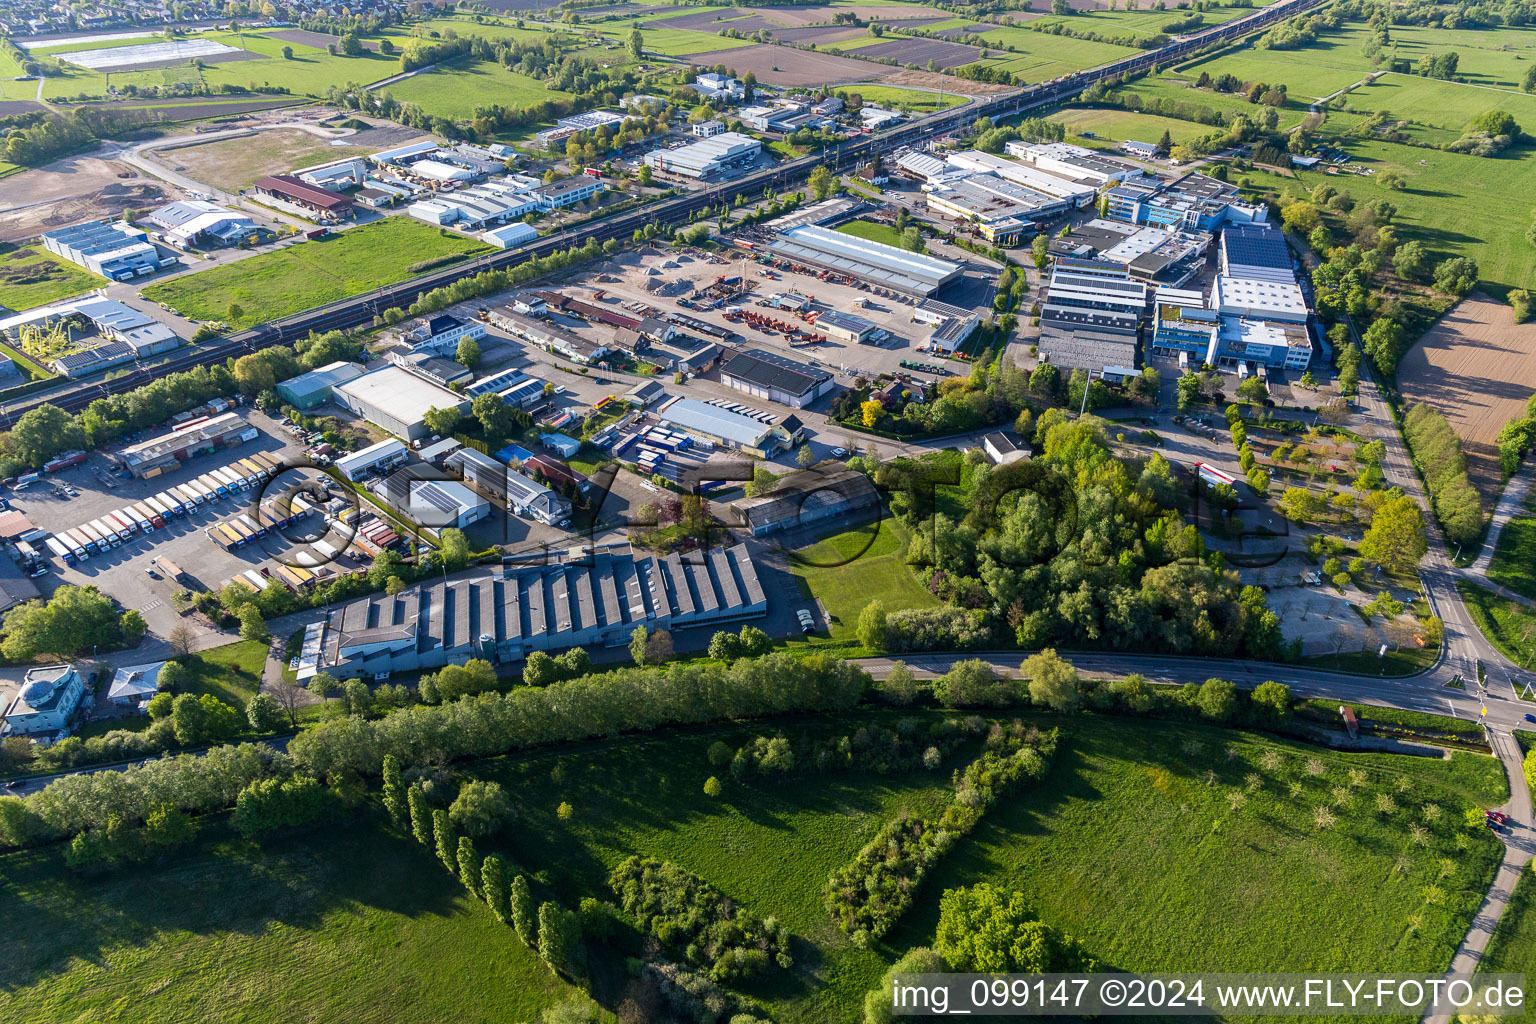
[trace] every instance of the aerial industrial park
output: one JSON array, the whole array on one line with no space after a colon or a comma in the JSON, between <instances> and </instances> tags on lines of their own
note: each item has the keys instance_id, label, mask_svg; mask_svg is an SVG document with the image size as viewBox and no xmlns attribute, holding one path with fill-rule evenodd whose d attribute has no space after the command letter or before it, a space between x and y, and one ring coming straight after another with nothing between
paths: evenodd
<instances>
[{"instance_id":1,"label":"aerial industrial park","mask_svg":"<svg viewBox=\"0 0 1536 1024\"><path fill-rule=\"evenodd\" d=\"M1142 1016L1250 1018L1257 990L1294 1015L1464 1021L1521 1016L1536 963L1536 469L1536 266L1530 222L1536 53L1519 6L1377 0L1175 3L670 5L663 3L104 3L0 9L0 918L17 940L0 978L15 1019L488 1021L749 1024L1125 1013L1114 986L1143 986ZM1369 979L1381 1005L1335 1001Z\"/></svg>"}]
</instances>

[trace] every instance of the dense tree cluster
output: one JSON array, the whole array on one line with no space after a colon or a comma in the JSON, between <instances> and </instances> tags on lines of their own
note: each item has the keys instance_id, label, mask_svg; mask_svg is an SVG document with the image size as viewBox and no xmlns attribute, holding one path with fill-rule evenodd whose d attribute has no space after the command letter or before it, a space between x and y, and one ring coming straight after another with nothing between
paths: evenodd
<instances>
[{"instance_id":1,"label":"dense tree cluster","mask_svg":"<svg viewBox=\"0 0 1536 1024\"><path fill-rule=\"evenodd\" d=\"M1501 470L1506 478L1514 473L1525 456L1536 444L1536 394L1528 399L1525 415L1511 418L1500 431L1497 440Z\"/></svg>"},{"instance_id":2,"label":"dense tree cluster","mask_svg":"<svg viewBox=\"0 0 1536 1024\"><path fill-rule=\"evenodd\" d=\"M789 954L790 934L775 918L761 919L736 906L705 880L670 862L631 856L612 871L609 882L624 911L634 918L642 932L652 936L663 946L683 953L686 964L708 969L711 979L721 984L737 984L769 971L774 965L786 970L794 964Z\"/></svg>"},{"instance_id":3,"label":"dense tree cluster","mask_svg":"<svg viewBox=\"0 0 1536 1024\"><path fill-rule=\"evenodd\" d=\"M962 467L955 453L933 453L920 460L897 460L879 468L875 480L892 492L891 509L913 532L907 559L929 591L949 603L978 610L995 629L1008 629L1021 648L1101 646L1211 655L1245 652L1262 658L1280 655L1278 622L1257 588L1242 588L1219 556L1209 555L1199 534L1175 509L1182 489L1166 459L1131 460L1113 452L1104 422L1092 417L1071 421L1061 409L1051 409L1036 422L1037 458L1007 465ZM937 488L958 483L964 515L958 521L932 498Z\"/></svg>"},{"instance_id":4,"label":"dense tree cluster","mask_svg":"<svg viewBox=\"0 0 1536 1024\"><path fill-rule=\"evenodd\" d=\"M196 822L187 813L165 805L152 811L139 826L120 815L110 814L102 826L76 835L64 856L66 865L75 870L90 872L109 868L124 862L135 862L153 858L192 841L197 831Z\"/></svg>"},{"instance_id":5,"label":"dense tree cluster","mask_svg":"<svg viewBox=\"0 0 1536 1024\"><path fill-rule=\"evenodd\" d=\"M954 795L936 820L904 814L885 825L854 859L832 874L825 893L826 906L841 928L862 945L887 933L907 910L928 871L954 844L968 834L997 800L1022 785L1040 781L1050 770L1059 737L1055 730L1045 734L1016 722L1009 727L996 726L988 737L983 754L956 775Z\"/></svg>"},{"instance_id":6,"label":"dense tree cluster","mask_svg":"<svg viewBox=\"0 0 1536 1024\"><path fill-rule=\"evenodd\" d=\"M1040 921L1029 908L1022 893L1005 891L983 882L967 888L947 890L941 900L934 946L949 971L965 973L1072 973L1097 971L1098 963L1079 942Z\"/></svg>"},{"instance_id":7,"label":"dense tree cluster","mask_svg":"<svg viewBox=\"0 0 1536 1024\"><path fill-rule=\"evenodd\" d=\"M68 659L93 650L105 650L121 644L135 644L142 636L146 627L142 616L134 609L119 613L112 599L93 586L79 587L64 583L45 600L29 601L10 611L0 627L0 651L11 662L25 662L45 653Z\"/></svg>"},{"instance_id":8,"label":"dense tree cluster","mask_svg":"<svg viewBox=\"0 0 1536 1024\"><path fill-rule=\"evenodd\" d=\"M237 796L232 822L236 829L249 838L261 837L274 832L289 832L330 820L338 813L340 805L335 795L311 775L297 774L287 778L267 778L254 780Z\"/></svg>"},{"instance_id":9,"label":"dense tree cluster","mask_svg":"<svg viewBox=\"0 0 1536 1024\"><path fill-rule=\"evenodd\" d=\"M1482 532L1484 512L1481 498L1469 479L1466 459L1459 437L1441 412L1426 403L1419 403L1409 409L1403 419L1403 432L1415 466L1424 480L1435 516L1448 540L1459 545L1473 540Z\"/></svg>"},{"instance_id":10,"label":"dense tree cluster","mask_svg":"<svg viewBox=\"0 0 1536 1024\"><path fill-rule=\"evenodd\" d=\"M913 718L901 719L893 730L873 722L839 737L813 738L803 733L793 740L781 734L757 737L731 754L724 750L732 776L740 781L802 778L815 775L853 771L887 775L937 769L962 743L968 731L961 723L947 719L936 722L924 731Z\"/></svg>"}]
</instances>

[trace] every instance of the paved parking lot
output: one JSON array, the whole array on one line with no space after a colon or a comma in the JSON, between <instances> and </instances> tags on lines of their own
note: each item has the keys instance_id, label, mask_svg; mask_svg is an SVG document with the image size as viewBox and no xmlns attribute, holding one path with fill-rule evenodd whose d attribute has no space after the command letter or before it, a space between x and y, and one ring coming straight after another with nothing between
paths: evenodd
<instances>
[{"instance_id":1,"label":"paved parking lot","mask_svg":"<svg viewBox=\"0 0 1536 1024\"><path fill-rule=\"evenodd\" d=\"M153 633L163 637L180 619L170 602L170 594L181 585L150 577L145 570L154 556L166 556L205 589L217 589L223 581L266 560L266 553L253 546L229 553L206 538L203 529L248 507L255 496L249 491L242 497L207 504L147 535L138 534L120 546L69 568L53 561L54 573L37 580L46 596L59 584L94 585L118 599L126 607L140 610ZM196 457L179 469L151 480L124 480L114 476L109 461L99 452L93 452L86 463L60 472L11 497L13 505L27 514L34 524L51 532L69 529L201 475L255 451L271 452L285 458L297 458L302 450L271 418L251 408L240 410L250 424L263 432L256 440L226 451ZM80 495L69 499L54 483L70 483Z\"/></svg>"}]
</instances>

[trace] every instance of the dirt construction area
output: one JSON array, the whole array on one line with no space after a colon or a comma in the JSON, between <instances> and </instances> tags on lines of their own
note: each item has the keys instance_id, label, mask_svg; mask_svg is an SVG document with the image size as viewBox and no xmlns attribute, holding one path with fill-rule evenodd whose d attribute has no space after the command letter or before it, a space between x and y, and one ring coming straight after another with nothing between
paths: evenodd
<instances>
[{"instance_id":1,"label":"dirt construction area","mask_svg":"<svg viewBox=\"0 0 1536 1024\"><path fill-rule=\"evenodd\" d=\"M1458 304L1402 358L1398 371L1399 385L1407 403L1426 402L1443 412L1464 443L1472 484L1489 500L1497 494L1501 483L1496 437L1509 418L1523 414L1528 399L1536 389L1536 324L1514 324L1511 307L1476 293Z\"/></svg>"},{"instance_id":2,"label":"dirt construction area","mask_svg":"<svg viewBox=\"0 0 1536 1024\"><path fill-rule=\"evenodd\" d=\"M0 241L19 241L37 237L42 232L92 219L120 216L125 209L150 209L174 199L162 184L143 176L129 165L87 154L80 154L5 178L0 194Z\"/></svg>"},{"instance_id":3,"label":"dirt construction area","mask_svg":"<svg viewBox=\"0 0 1536 1024\"><path fill-rule=\"evenodd\" d=\"M156 159L191 178L229 193L240 193L266 175L299 169L363 153L354 147L333 145L327 140L296 128L274 128L251 135L202 144L154 151Z\"/></svg>"}]
</instances>

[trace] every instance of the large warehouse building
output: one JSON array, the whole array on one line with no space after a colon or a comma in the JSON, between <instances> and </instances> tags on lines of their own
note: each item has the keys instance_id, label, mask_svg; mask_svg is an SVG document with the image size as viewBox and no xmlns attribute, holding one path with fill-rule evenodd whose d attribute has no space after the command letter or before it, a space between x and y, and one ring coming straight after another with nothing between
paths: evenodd
<instances>
[{"instance_id":1,"label":"large warehouse building","mask_svg":"<svg viewBox=\"0 0 1536 1024\"><path fill-rule=\"evenodd\" d=\"M413 440L429 435L423 418L432 408L465 411L471 403L469 399L395 364L391 364L333 387L333 397L338 404L400 438Z\"/></svg>"},{"instance_id":2,"label":"large warehouse building","mask_svg":"<svg viewBox=\"0 0 1536 1024\"><path fill-rule=\"evenodd\" d=\"M842 273L919 297L928 297L962 274L962 265L816 226L804 225L782 232L772 241L765 243L763 248L790 261Z\"/></svg>"},{"instance_id":3,"label":"large warehouse building","mask_svg":"<svg viewBox=\"0 0 1536 1024\"><path fill-rule=\"evenodd\" d=\"M280 398L297 409L308 409L331 400L334 386L353 380L364 373L362 365L346 361L336 361L281 382L275 387Z\"/></svg>"},{"instance_id":4,"label":"large warehouse building","mask_svg":"<svg viewBox=\"0 0 1536 1024\"><path fill-rule=\"evenodd\" d=\"M163 263L159 249L147 239L146 232L120 221L94 221L43 233L41 237L45 248L52 253L110 280L121 281L156 272Z\"/></svg>"},{"instance_id":5,"label":"large warehouse building","mask_svg":"<svg viewBox=\"0 0 1536 1024\"><path fill-rule=\"evenodd\" d=\"M205 200L184 200L171 203L150 213L146 219L160 229L163 238L181 247L202 245L217 246L232 246L272 237L272 232L260 226L249 216Z\"/></svg>"},{"instance_id":6,"label":"large warehouse building","mask_svg":"<svg viewBox=\"0 0 1536 1024\"><path fill-rule=\"evenodd\" d=\"M806 406L835 387L833 374L760 349L747 349L727 353L721 367L720 375L721 383L760 398L797 408Z\"/></svg>"},{"instance_id":7,"label":"large warehouse building","mask_svg":"<svg viewBox=\"0 0 1536 1024\"><path fill-rule=\"evenodd\" d=\"M646 154L643 161L655 171L696 179L708 178L755 160L761 151L761 141L736 132L722 132L676 149L658 149Z\"/></svg>"},{"instance_id":8,"label":"large warehouse building","mask_svg":"<svg viewBox=\"0 0 1536 1024\"><path fill-rule=\"evenodd\" d=\"M353 201L344 195L311 185L291 175L275 175L261 178L251 187L261 200L288 211L295 211L304 216L316 216L324 220L352 219L354 212Z\"/></svg>"},{"instance_id":9,"label":"large warehouse building","mask_svg":"<svg viewBox=\"0 0 1536 1024\"><path fill-rule=\"evenodd\" d=\"M639 625L651 630L711 627L766 615L767 598L744 543L727 549L717 547L685 557L675 553L661 558L634 553L627 545L601 547L574 561L540 554L538 564L508 564L495 571L464 579L426 583L392 595L376 594L339 607L312 628L317 643L306 642L297 676L302 680L322 670L339 677L383 678L391 673L435 668L477 657L502 662L518 662L534 651L557 651L579 645L621 646Z\"/></svg>"}]
</instances>

